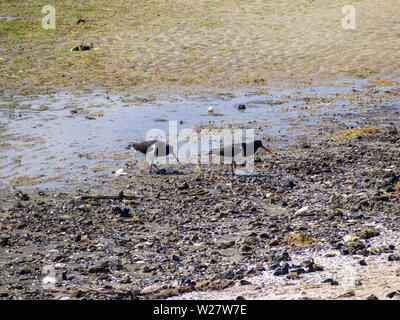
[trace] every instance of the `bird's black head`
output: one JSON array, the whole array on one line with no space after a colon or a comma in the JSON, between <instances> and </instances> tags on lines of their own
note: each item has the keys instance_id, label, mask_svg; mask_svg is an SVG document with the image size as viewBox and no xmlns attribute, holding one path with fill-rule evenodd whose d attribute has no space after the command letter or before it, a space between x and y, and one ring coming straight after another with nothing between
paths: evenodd
<instances>
[{"instance_id":1,"label":"bird's black head","mask_svg":"<svg viewBox=\"0 0 400 320\"><path fill-rule=\"evenodd\" d=\"M262 146L262 141L260 140L255 140L254 142L254 146L255 150L256 150Z\"/></svg>"},{"instance_id":2,"label":"bird's black head","mask_svg":"<svg viewBox=\"0 0 400 320\"><path fill-rule=\"evenodd\" d=\"M271 153L273 152L267 148L263 145L261 140L255 140L254 143L254 150L256 150L261 147L262 148L268 152Z\"/></svg>"}]
</instances>

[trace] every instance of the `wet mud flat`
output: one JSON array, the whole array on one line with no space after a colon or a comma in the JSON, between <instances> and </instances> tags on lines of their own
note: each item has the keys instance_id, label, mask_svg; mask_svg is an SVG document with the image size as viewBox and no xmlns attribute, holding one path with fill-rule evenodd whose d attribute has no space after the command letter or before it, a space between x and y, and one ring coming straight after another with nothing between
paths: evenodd
<instances>
[{"instance_id":1,"label":"wet mud flat","mask_svg":"<svg viewBox=\"0 0 400 320\"><path fill-rule=\"evenodd\" d=\"M77 189L70 191L43 189L21 190L10 188L0 194L0 278L0 295L2 299L133 299L186 298L288 298L363 299L367 298L398 299L400 287L400 126L393 110L385 113L393 122L379 123L379 114L373 130L360 128L314 139L302 140L271 156L260 153L254 169L261 174L255 177L230 177L228 165L217 171L206 167L175 175L158 175L138 174L103 182L97 190ZM290 289L297 287L300 291L290 295Z\"/></svg>"},{"instance_id":2,"label":"wet mud flat","mask_svg":"<svg viewBox=\"0 0 400 320\"><path fill-rule=\"evenodd\" d=\"M177 132L178 150L192 143L182 139L184 131L191 130L191 135L198 137L198 142L212 131L217 134L223 129L240 130L254 129L254 139L261 139L274 150L284 152L286 147L303 139L312 139L330 135L354 128L373 127L398 120L399 79L394 77L395 81L347 78L338 80L323 86L319 82L299 84L295 86L284 84L280 87L258 86L251 90L203 89L187 89L184 94L171 93L157 96L153 92L144 94L112 94L103 90L73 92L61 91L50 94L23 96L9 92L0 97L0 189L14 186L22 190L34 187L70 189L83 188L95 189L106 180L114 179L113 171L124 167L134 175L147 167L143 157L135 157L125 148L129 142L155 138L147 135L155 129L163 131L170 140L173 131ZM238 110L239 105L245 105L245 110ZM210 106L214 109L213 113L206 112Z\"/></svg>"}]
</instances>

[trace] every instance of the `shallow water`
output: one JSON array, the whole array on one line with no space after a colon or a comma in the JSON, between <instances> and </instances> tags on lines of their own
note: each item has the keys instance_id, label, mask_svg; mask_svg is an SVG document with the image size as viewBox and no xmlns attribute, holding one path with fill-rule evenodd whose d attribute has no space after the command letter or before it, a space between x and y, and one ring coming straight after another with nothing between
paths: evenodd
<instances>
[{"instance_id":1,"label":"shallow water","mask_svg":"<svg viewBox=\"0 0 400 320\"><path fill-rule=\"evenodd\" d=\"M266 88L259 88L253 92L205 92L183 96L173 95L145 99L135 96L110 95L104 92L82 93L59 92L52 95L41 95L33 97L17 96L3 96L0 100L0 178L3 185L11 182L18 185L18 177L36 177L35 185L44 186L61 186L69 179L78 180L101 174L110 174L130 159L125 148L128 142L144 140L151 129L161 129L168 135L169 126L175 122L178 128L178 134L184 129L236 126L241 125L245 128L255 128L256 138L268 139L267 145L280 150L296 136L310 136L314 132L309 128L331 120L346 126L356 126L359 115L379 106L373 104L369 107L358 108L360 103L371 100L371 83L366 80L356 80L346 79L331 86L313 86L302 89L292 88L277 90ZM381 106L398 106L398 97L394 95L382 99ZM392 89L385 86L374 86L374 96L385 95L385 90ZM238 104L245 104L247 108L244 112L237 109ZM214 109L214 114L208 114L207 110L211 105ZM357 98L350 95L357 94Z\"/></svg>"}]
</instances>

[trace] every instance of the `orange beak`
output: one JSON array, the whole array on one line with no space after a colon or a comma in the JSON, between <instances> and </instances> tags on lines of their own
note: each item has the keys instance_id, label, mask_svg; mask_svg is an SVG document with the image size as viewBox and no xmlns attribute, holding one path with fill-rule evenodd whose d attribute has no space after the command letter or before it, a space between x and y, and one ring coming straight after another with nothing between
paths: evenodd
<instances>
[{"instance_id":1,"label":"orange beak","mask_svg":"<svg viewBox=\"0 0 400 320\"><path fill-rule=\"evenodd\" d=\"M263 148L265 150L270 153L274 153L272 151L262 145L261 148Z\"/></svg>"}]
</instances>

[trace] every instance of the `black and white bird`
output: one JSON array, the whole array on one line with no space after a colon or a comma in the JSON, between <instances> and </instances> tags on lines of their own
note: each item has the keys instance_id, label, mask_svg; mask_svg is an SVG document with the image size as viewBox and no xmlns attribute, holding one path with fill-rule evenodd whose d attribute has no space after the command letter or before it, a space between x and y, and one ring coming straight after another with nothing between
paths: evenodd
<instances>
[{"instance_id":1,"label":"black and white bird","mask_svg":"<svg viewBox=\"0 0 400 320\"><path fill-rule=\"evenodd\" d=\"M236 175L234 171L237 166L236 162L238 162L251 156L253 156L258 149L261 148L265 150L270 153L274 153L263 145L261 140L256 140L249 143L242 142L244 143L238 143L225 146L221 148L210 150L209 155L213 155L224 158L225 162L231 162L232 176Z\"/></svg>"},{"instance_id":2,"label":"black and white bird","mask_svg":"<svg viewBox=\"0 0 400 320\"><path fill-rule=\"evenodd\" d=\"M136 143L132 142L128 144L127 149L132 149L140 152L145 155L147 159L150 163L150 172L151 174L153 165L158 171L160 171L158 167L154 164L155 160L159 157L164 157L170 155L174 156L179 164L179 161L173 150L173 147L170 145L158 140L147 140L147 141Z\"/></svg>"}]
</instances>

